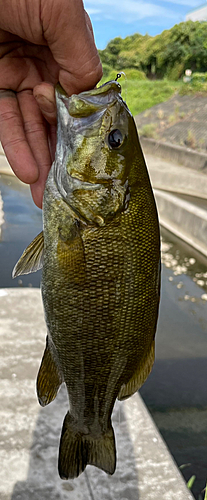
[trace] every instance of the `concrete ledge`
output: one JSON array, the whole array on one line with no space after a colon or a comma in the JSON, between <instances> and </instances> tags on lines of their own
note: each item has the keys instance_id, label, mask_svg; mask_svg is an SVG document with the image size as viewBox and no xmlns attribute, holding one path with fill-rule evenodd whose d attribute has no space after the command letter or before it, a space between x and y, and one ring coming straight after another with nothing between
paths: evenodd
<instances>
[{"instance_id":1,"label":"concrete ledge","mask_svg":"<svg viewBox=\"0 0 207 500\"><path fill-rule=\"evenodd\" d=\"M140 137L140 142L143 149L144 153L157 156L173 163L197 170L202 170L206 175L207 171L207 154L197 152L187 148L177 145L173 145L166 142L157 141L153 139L142 137Z\"/></svg>"},{"instance_id":2,"label":"concrete ledge","mask_svg":"<svg viewBox=\"0 0 207 500\"><path fill-rule=\"evenodd\" d=\"M177 193L194 196L207 199L207 176L205 173L181 166L151 155L147 153L145 156L151 180L153 188L172 192Z\"/></svg>"},{"instance_id":3,"label":"concrete ledge","mask_svg":"<svg viewBox=\"0 0 207 500\"><path fill-rule=\"evenodd\" d=\"M174 195L160 190L155 189L154 191L156 199L160 223L162 225L169 230L195 248L207 257L207 211L197 206Z\"/></svg>"},{"instance_id":4,"label":"concrete ledge","mask_svg":"<svg viewBox=\"0 0 207 500\"><path fill-rule=\"evenodd\" d=\"M95 500L162 500L193 500L192 496L186 485L139 394L122 403L116 402L113 418L117 445L117 471L111 478L103 472L89 465L77 480L61 481L57 472L57 462L59 441L63 418L68 408L67 396L63 385L55 401L45 408L40 408L37 402L35 391L35 380L44 348L46 332L39 289L26 288L20 289L0 289L0 336L1 348L0 371L0 436L0 500L68 500Z\"/></svg>"}]
</instances>

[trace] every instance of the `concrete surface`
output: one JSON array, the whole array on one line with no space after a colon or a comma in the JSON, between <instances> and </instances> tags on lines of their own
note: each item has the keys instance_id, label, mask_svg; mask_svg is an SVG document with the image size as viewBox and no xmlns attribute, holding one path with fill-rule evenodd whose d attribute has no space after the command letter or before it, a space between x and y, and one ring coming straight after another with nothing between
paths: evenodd
<instances>
[{"instance_id":1,"label":"concrete surface","mask_svg":"<svg viewBox=\"0 0 207 500\"><path fill-rule=\"evenodd\" d=\"M149 138L141 137L140 140L142 147L146 154L154 155L161 158L174 163L180 165L197 170L201 170L207 173L207 154L198 152L186 147L166 142L157 141L157 140Z\"/></svg>"},{"instance_id":2,"label":"concrete surface","mask_svg":"<svg viewBox=\"0 0 207 500\"><path fill-rule=\"evenodd\" d=\"M0 385L0 496L1 500L126 500L189 500L193 498L186 485L138 393L125 402L116 404L113 416L113 423L116 435L118 460L116 473L111 478L91 465L78 479L67 481L60 481L57 471L57 461L59 440L62 422L68 407L64 385L61 389L55 401L45 408L40 408L36 400L35 381L44 346L46 332L39 289L26 289L0 289L0 332L1 344Z\"/></svg>"},{"instance_id":3,"label":"concrete surface","mask_svg":"<svg viewBox=\"0 0 207 500\"><path fill-rule=\"evenodd\" d=\"M157 189L154 190L158 211L160 224L177 236L195 248L207 257L207 210L199 207L192 203L170 193Z\"/></svg>"},{"instance_id":4,"label":"concrete surface","mask_svg":"<svg viewBox=\"0 0 207 500\"><path fill-rule=\"evenodd\" d=\"M201 94L181 95L175 93L171 98L139 113L135 118L140 134L148 138L150 133L153 139L156 139L158 148L160 140L161 148L163 143L167 144L166 153L169 146L174 145L183 146L183 149L177 149L177 152L184 162L188 159L192 158L192 168L199 168L193 166L193 155L190 155L191 151L203 152L205 156L207 152L207 131L206 127L207 113L207 97ZM176 155L176 147L173 154L173 149L169 150L169 154ZM188 147L189 154L185 152Z\"/></svg>"},{"instance_id":5,"label":"concrete surface","mask_svg":"<svg viewBox=\"0 0 207 500\"><path fill-rule=\"evenodd\" d=\"M149 154L144 150L146 160L152 185L154 190L158 211L160 224L177 236L185 241L198 251L207 256L207 205L206 201L207 197L207 175L203 172L190 169Z\"/></svg>"},{"instance_id":6,"label":"concrete surface","mask_svg":"<svg viewBox=\"0 0 207 500\"><path fill-rule=\"evenodd\" d=\"M145 156L153 188L172 192L176 193L185 194L196 197L207 198L207 175L203 172L194 170L168 161L161 158L157 156L146 153L145 148L144 150Z\"/></svg>"}]
</instances>

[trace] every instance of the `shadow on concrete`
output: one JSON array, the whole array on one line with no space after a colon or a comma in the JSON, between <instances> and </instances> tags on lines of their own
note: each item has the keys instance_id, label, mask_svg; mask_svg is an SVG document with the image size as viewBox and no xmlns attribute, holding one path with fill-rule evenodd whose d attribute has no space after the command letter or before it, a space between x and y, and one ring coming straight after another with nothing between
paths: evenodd
<instances>
[{"instance_id":1,"label":"shadow on concrete","mask_svg":"<svg viewBox=\"0 0 207 500\"><path fill-rule=\"evenodd\" d=\"M135 464L133 448L127 429L126 421L123 410L119 402L115 407L113 417L113 422L116 438L118 460L116 473L112 476L109 476L95 467L88 466L85 472L76 479L67 481L63 481L58 477L57 467L59 443L60 436L63 418L68 409L67 396L65 387L63 385L55 401L45 408L41 408L37 419L32 442L30 449L30 459L26 481L17 482L14 487L11 500L113 500L139 500L138 483L138 474Z\"/></svg>"}]
</instances>

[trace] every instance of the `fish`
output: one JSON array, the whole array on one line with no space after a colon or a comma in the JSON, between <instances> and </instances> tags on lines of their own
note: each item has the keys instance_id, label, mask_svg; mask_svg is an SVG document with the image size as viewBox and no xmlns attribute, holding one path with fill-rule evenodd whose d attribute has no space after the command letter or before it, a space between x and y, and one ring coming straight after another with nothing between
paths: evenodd
<instances>
[{"instance_id":1,"label":"fish","mask_svg":"<svg viewBox=\"0 0 207 500\"><path fill-rule=\"evenodd\" d=\"M57 114L58 118L56 154L45 187L43 203L43 230L24 251L13 271L13 277L42 269L41 287L47 331L46 345L37 379L37 393L40 404L45 406L54 400L62 383L66 384L69 402L69 410L64 419L60 441L58 467L60 478L67 479L78 477L89 463L112 475L116 468L116 446L111 417L116 399L124 400L134 394L148 377L154 362L155 337L160 295L160 240L157 210L149 177L133 117L122 97L120 83L114 80L92 90L68 97L59 84L56 88Z\"/></svg>"}]
</instances>

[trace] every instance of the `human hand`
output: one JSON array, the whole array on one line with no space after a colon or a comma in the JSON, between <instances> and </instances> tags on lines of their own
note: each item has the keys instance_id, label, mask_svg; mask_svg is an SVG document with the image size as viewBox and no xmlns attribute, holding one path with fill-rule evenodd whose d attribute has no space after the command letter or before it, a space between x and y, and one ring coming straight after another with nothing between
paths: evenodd
<instances>
[{"instance_id":1,"label":"human hand","mask_svg":"<svg viewBox=\"0 0 207 500\"><path fill-rule=\"evenodd\" d=\"M0 0L0 139L8 160L14 172L20 180L31 185L31 191L35 203L41 208L45 182L54 156L56 128L56 112L54 90L54 86L58 81L69 95L93 88L103 75L100 61L94 41L91 23L89 18L83 7L82 0L5 0Z\"/></svg>"}]
</instances>

